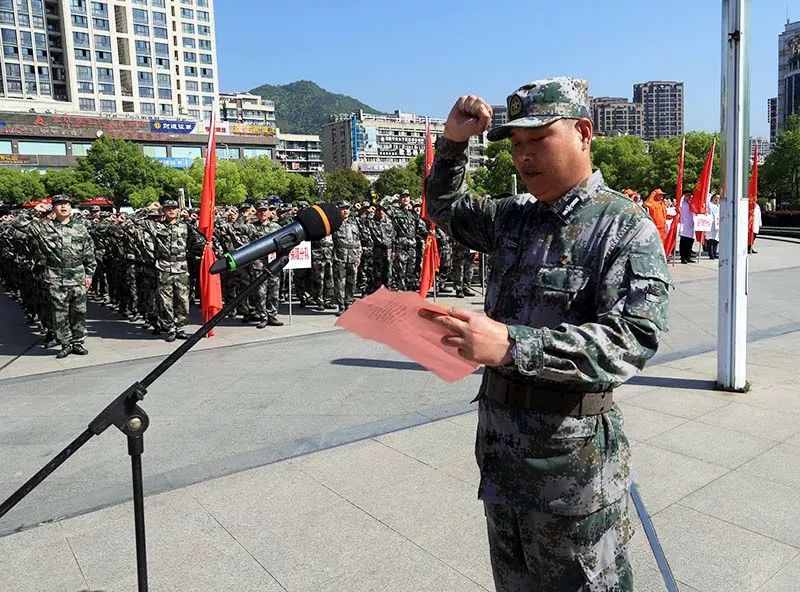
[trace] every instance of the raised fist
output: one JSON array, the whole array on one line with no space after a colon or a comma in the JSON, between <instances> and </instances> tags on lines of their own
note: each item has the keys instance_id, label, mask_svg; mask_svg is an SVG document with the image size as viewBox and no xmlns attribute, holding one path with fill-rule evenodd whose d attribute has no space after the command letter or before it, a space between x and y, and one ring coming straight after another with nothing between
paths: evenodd
<instances>
[{"instance_id":1,"label":"raised fist","mask_svg":"<svg viewBox=\"0 0 800 592\"><path fill-rule=\"evenodd\" d=\"M445 123L444 138L456 142L466 142L471 136L480 135L488 128L492 118L492 107L483 99L474 95L464 95L458 99L451 110Z\"/></svg>"}]
</instances>

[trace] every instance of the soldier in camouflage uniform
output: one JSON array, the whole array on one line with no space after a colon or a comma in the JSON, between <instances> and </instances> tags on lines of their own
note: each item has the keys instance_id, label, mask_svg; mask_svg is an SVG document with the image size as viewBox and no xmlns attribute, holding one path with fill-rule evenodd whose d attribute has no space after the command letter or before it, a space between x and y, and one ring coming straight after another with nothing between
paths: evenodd
<instances>
[{"instance_id":1,"label":"soldier in camouflage uniform","mask_svg":"<svg viewBox=\"0 0 800 592\"><path fill-rule=\"evenodd\" d=\"M159 335L163 330L160 324L160 319L157 295L158 291L158 272L156 268L155 238L153 234L134 224L136 234L137 258L137 282L139 314L151 328L153 335ZM148 218L154 222L160 222L162 217L160 209L157 205L152 204L146 209Z\"/></svg>"},{"instance_id":2,"label":"soldier in camouflage uniform","mask_svg":"<svg viewBox=\"0 0 800 592\"><path fill-rule=\"evenodd\" d=\"M312 280L311 298L308 302L309 305L325 308L334 308L333 301L333 272L332 268L333 250L333 238L329 235L311 243L312 255L312 259L311 276Z\"/></svg>"},{"instance_id":3,"label":"soldier in camouflage uniform","mask_svg":"<svg viewBox=\"0 0 800 592\"><path fill-rule=\"evenodd\" d=\"M188 268L187 256L193 251L202 250L206 239L194 228L179 219L178 200L167 199L162 202L163 220L158 222L151 220L136 220L141 227L152 235L155 247L155 263L158 274L159 325L166 333L165 341L172 342L177 338L184 339L188 337L182 328L187 322L189 311Z\"/></svg>"},{"instance_id":4,"label":"soldier in camouflage uniform","mask_svg":"<svg viewBox=\"0 0 800 592\"><path fill-rule=\"evenodd\" d=\"M339 207L343 221L340 227L333 235L333 267L334 301L337 307L337 316L341 315L353 302L355 298L356 278L361 256L361 244L358 224L355 218L349 218L350 204L346 202L340 202Z\"/></svg>"},{"instance_id":5,"label":"soldier in camouflage uniform","mask_svg":"<svg viewBox=\"0 0 800 592\"><path fill-rule=\"evenodd\" d=\"M452 264L452 259L453 243L449 236L441 229L437 227L435 231L440 260L440 266L436 273L437 285L437 292L441 294L448 294L453 292L446 284L447 280L450 276Z\"/></svg>"},{"instance_id":6,"label":"soldier in camouflage uniform","mask_svg":"<svg viewBox=\"0 0 800 592\"><path fill-rule=\"evenodd\" d=\"M456 240L452 241L452 258L451 277L454 287L456 297L461 298L468 296L475 296L476 294L470 287L473 275L474 265L474 259L470 249Z\"/></svg>"},{"instance_id":7,"label":"soldier in camouflage uniform","mask_svg":"<svg viewBox=\"0 0 800 592\"><path fill-rule=\"evenodd\" d=\"M416 217L411 209L409 192L405 189L400 195L398 205L392 207L386 211L395 227L395 237L393 269L393 283L392 288L399 290L408 290L413 289L413 283L408 280L413 277L414 273L417 228Z\"/></svg>"},{"instance_id":8,"label":"soldier in camouflage uniform","mask_svg":"<svg viewBox=\"0 0 800 592\"><path fill-rule=\"evenodd\" d=\"M44 277L49 306L50 326L62 348L56 357L61 359L71 354L85 355L89 352L85 349L87 293L96 265L93 243L85 224L72 217L71 199L65 195L56 195L51 198L55 220L24 218L15 220L15 228L25 232L43 258L45 267ZM44 206L39 204L36 211L44 211Z\"/></svg>"},{"instance_id":9,"label":"soldier in camouflage uniform","mask_svg":"<svg viewBox=\"0 0 800 592\"><path fill-rule=\"evenodd\" d=\"M356 205L357 211L356 220L359 230L362 251L361 262L358 269L357 285L359 292L363 295L368 293L368 287L374 283L373 278L374 273L372 268L373 260L373 249L374 241L372 227L374 224L374 209L369 202L364 202Z\"/></svg>"},{"instance_id":10,"label":"soldier in camouflage uniform","mask_svg":"<svg viewBox=\"0 0 800 592\"><path fill-rule=\"evenodd\" d=\"M395 227L385 214L383 206L377 205L374 209L374 216L369 228L372 235L372 273L371 282L367 288L367 293L371 293L383 286L389 287L391 283L393 254L392 249L395 242Z\"/></svg>"},{"instance_id":11,"label":"soldier in camouflage uniform","mask_svg":"<svg viewBox=\"0 0 800 592\"><path fill-rule=\"evenodd\" d=\"M462 357L486 366L480 392L476 455L481 474L479 496L484 502L495 585L498 592L521 591L629 592L635 589L626 547L633 532L628 514L630 455L619 409L612 403L612 390L633 376L656 351L667 322L669 278L659 234L642 209L605 185L600 171L592 172L590 150L593 132L586 81L566 78L532 81L507 98L509 122L488 132L491 141L511 136L513 161L534 200L526 195L495 199L469 197L465 177L469 136L483 133L491 120L491 106L476 96L461 96L449 115L427 185L428 209L433 220L459 241L473 249L492 254L492 270L485 301L486 316L454 309L447 315L422 314L449 331L442 343L458 348Z\"/></svg>"},{"instance_id":12,"label":"soldier in camouflage uniform","mask_svg":"<svg viewBox=\"0 0 800 592\"><path fill-rule=\"evenodd\" d=\"M250 296L250 306L254 316L258 321L257 328L262 329L268 326L282 326L283 322L277 319L279 301L280 297L280 277L270 277ZM254 241L282 228L275 222L276 206L272 206L265 201L261 201L256 203L256 219L251 226L250 242ZM258 259L248 266L251 281L261 275L265 268L263 259Z\"/></svg>"}]
</instances>

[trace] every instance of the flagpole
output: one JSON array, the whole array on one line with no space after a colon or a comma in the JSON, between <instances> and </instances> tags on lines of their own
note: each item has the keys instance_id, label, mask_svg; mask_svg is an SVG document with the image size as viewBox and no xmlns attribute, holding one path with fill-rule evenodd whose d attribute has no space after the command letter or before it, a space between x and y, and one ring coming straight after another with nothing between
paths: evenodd
<instances>
[{"instance_id":1,"label":"flagpole","mask_svg":"<svg viewBox=\"0 0 800 592\"><path fill-rule=\"evenodd\" d=\"M717 384L720 389L740 392L748 390L749 384L746 379L747 300L747 195L745 191L745 161L749 151L744 149L749 133L749 53L750 33L749 24L750 0L722 0L722 97L721 106L722 142L721 175L723 190L720 206L720 230L721 237L718 288L718 329Z\"/></svg>"}]
</instances>

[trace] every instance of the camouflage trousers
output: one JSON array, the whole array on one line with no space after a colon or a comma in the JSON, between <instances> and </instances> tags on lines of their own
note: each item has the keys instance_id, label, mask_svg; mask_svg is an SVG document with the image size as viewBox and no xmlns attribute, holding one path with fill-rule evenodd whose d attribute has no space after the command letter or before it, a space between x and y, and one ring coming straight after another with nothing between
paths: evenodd
<instances>
[{"instance_id":1,"label":"camouflage trousers","mask_svg":"<svg viewBox=\"0 0 800 592\"><path fill-rule=\"evenodd\" d=\"M182 328L188 320L189 304L188 273L173 273L166 271L158 271L158 289L159 323L163 329L168 332Z\"/></svg>"},{"instance_id":2,"label":"camouflage trousers","mask_svg":"<svg viewBox=\"0 0 800 592\"><path fill-rule=\"evenodd\" d=\"M473 256L469 249L463 248L453 249L452 261L451 276L456 292L462 292L465 288L469 288L471 284L473 275L474 263Z\"/></svg>"},{"instance_id":3,"label":"camouflage trousers","mask_svg":"<svg viewBox=\"0 0 800 592\"><path fill-rule=\"evenodd\" d=\"M373 252L375 247L371 245L365 247L362 243L362 251L361 262L358 269L357 280L357 286L362 295L368 293L368 288L373 282L373 277L374 273L373 266Z\"/></svg>"},{"instance_id":4,"label":"camouflage trousers","mask_svg":"<svg viewBox=\"0 0 800 592\"><path fill-rule=\"evenodd\" d=\"M318 302L330 302L333 297L333 273L331 260L312 257L311 280L312 287L311 292L312 299Z\"/></svg>"},{"instance_id":5,"label":"camouflage trousers","mask_svg":"<svg viewBox=\"0 0 800 592\"><path fill-rule=\"evenodd\" d=\"M395 255L393 263L392 284L392 288L399 290L408 290L413 289L413 281L408 281L415 275L415 248L413 244L408 244L400 243L395 250Z\"/></svg>"},{"instance_id":6,"label":"camouflage trousers","mask_svg":"<svg viewBox=\"0 0 800 592\"><path fill-rule=\"evenodd\" d=\"M497 592L559 591L582 592L633 592L633 576L626 545L629 536L630 522L627 517L627 497L588 515L580 516L568 516L520 510L505 504L484 503L493 575Z\"/></svg>"},{"instance_id":7,"label":"camouflage trousers","mask_svg":"<svg viewBox=\"0 0 800 592\"><path fill-rule=\"evenodd\" d=\"M269 277L266 281L262 282L256 290L249 297L249 308L253 316L262 320L276 318L278 313L278 305L280 297L280 288L281 282L280 278L273 277ZM256 279L264 270L251 268L252 280Z\"/></svg>"},{"instance_id":8,"label":"camouflage trousers","mask_svg":"<svg viewBox=\"0 0 800 592\"><path fill-rule=\"evenodd\" d=\"M372 250L371 274L370 281L367 287L367 293L371 293L379 289L382 285L388 287L391 285L392 265L391 256L391 249L381 246L375 246Z\"/></svg>"},{"instance_id":9,"label":"camouflage trousers","mask_svg":"<svg viewBox=\"0 0 800 592\"><path fill-rule=\"evenodd\" d=\"M158 281L158 273L152 265L148 265L137 268L137 278L136 283L137 289L138 311L141 316L151 325L155 328L159 322L159 309L157 297Z\"/></svg>"},{"instance_id":10,"label":"camouflage trousers","mask_svg":"<svg viewBox=\"0 0 800 592\"><path fill-rule=\"evenodd\" d=\"M66 346L83 343L86 335L87 289L82 285L73 286L49 285L47 293L49 304L49 326L55 334L57 340L61 346Z\"/></svg>"},{"instance_id":11,"label":"camouflage trousers","mask_svg":"<svg viewBox=\"0 0 800 592\"><path fill-rule=\"evenodd\" d=\"M232 292L234 297L246 289L251 280L249 269L245 268L246 269L238 269L230 273L232 285ZM237 306L236 313L244 317L249 316L252 314L251 308L249 304L249 299L245 299ZM187 294L188 292L188 283L187 285Z\"/></svg>"},{"instance_id":12,"label":"camouflage trousers","mask_svg":"<svg viewBox=\"0 0 800 592\"><path fill-rule=\"evenodd\" d=\"M358 265L353 261L348 262L333 260L333 287L334 303L340 308L345 308L351 305L355 299L355 295L357 271Z\"/></svg>"}]
</instances>

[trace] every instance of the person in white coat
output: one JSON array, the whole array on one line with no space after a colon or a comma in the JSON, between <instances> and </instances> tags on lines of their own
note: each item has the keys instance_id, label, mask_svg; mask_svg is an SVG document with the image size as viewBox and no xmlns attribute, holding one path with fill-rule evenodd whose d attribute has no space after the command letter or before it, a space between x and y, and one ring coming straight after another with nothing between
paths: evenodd
<instances>
[{"instance_id":1,"label":"person in white coat","mask_svg":"<svg viewBox=\"0 0 800 592\"><path fill-rule=\"evenodd\" d=\"M760 207L757 202L754 209L753 220L753 239L751 243L748 248L748 253L754 254L758 253L756 252L753 247L756 239L759 233L762 222L762 215Z\"/></svg>"},{"instance_id":2,"label":"person in white coat","mask_svg":"<svg viewBox=\"0 0 800 592\"><path fill-rule=\"evenodd\" d=\"M690 204L692 197L692 191L686 189L683 193L680 209L681 220L680 221L680 236L679 249L681 261L684 264L697 262L695 257L694 259L693 247L695 239L694 222L694 215L691 209Z\"/></svg>"},{"instance_id":3,"label":"person in white coat","mask_svg":"<svg viewBox=\"0 0 800 592\"><path fill-rule=\"evenodd\" d=\"M711 198L708 207L707 212L712 221L710 230L706 234L706 240L709 259L713 260L718 259L719 233L719 218L720 214L719 201L720 197L719 194L714 194Z\"/></svg>"}]
</instances>

